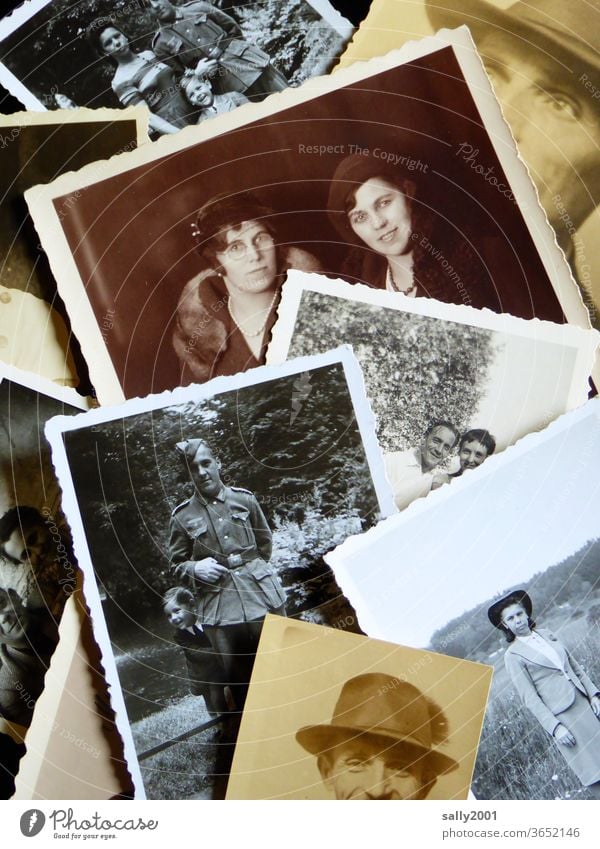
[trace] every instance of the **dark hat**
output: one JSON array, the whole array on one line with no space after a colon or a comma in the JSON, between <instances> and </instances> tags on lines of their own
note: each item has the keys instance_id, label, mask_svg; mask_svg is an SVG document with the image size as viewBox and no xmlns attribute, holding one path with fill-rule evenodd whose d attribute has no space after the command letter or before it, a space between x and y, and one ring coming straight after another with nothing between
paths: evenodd
<instances>
[{"instance_id":1,"label":"dark hat","mask_svg":"<svg viewBox=\"0 0 600 849\"><path fill-rule=\"evenodd\" d=\"M275 215L273 208L266 206L256 195L246 191L235 194L228 192L219 193L201 206L197 213L195 221L191 226L192 234L200 248L224 230L250 220L257 220L272 229Z\"/></svg>"},{"instance_id":2,"label":"dark hat","mask_svg":"<svg viewBox=\"0 0 600 849\"><path fill-rule=\"evenodd\" d=\"M204 439L198 438L193 438L176 443L175 450L184 458L188 460L193 460L200 446L204 446L212 453L212 449L208 443Z\"/></svg>"},{"instance_id":3,"label":"dark hat","mask_svg":"<svg viewBox=\"0 0 600 849\"><path fill-rule=\"evenodd\" d=\"M523 40L534 53L536 49L548 56L552 54L540 44L541 40L571 54L581 63L595 69L600 69L600 0L519 0L504 11L484 0L426 0L426 11L434 27L454 27L464 24L469 26L476 37L487 32L507 32ZM567 75L570 71L557 59L557 72Z\"/></svg>"},{"instance_id":4,"label":"dark hat","mask_svg":"<svg viewBox=\"0 0 600 849\"><path fill-rule=\"evenodd\" d=\"M340 743L351 741L374 741L382 750L398 746L413 753L415 760L421 759L439 775L458 769L458 762L439 751L435 746L439 738L446 736L438 734L438 726L445 730L447 722L442 711L416 687L393 676L380 673L368 673L351 679L345 683L335 707L331 723L303 727L296 734L296 741L310 753L317 756L322 755Z\"/></svg>"},{"instance_id":5,"label":"dark hat","mask_svg":"<svg viewBox=\"0 0 600 849\"><path fill-rule=\"evenodd\" d=\"M488 617L491 623L497 628L502 628L501 619L502 612L507 606L517 603L521 604L530 618L532 614L532 602L530 597L526 591L522 590L515 590L497 601L488 609Z\"/></svg>"},{"instance_id":6,"label":"dark hat","mask_svg":"<svg viewBox=\"0 0 600 849\"><path fill-rule=\"evenodd\" d=\"M370 154L365 155L357 154L346 157L339 163L331 179L327 204L328 215L332 224L345 241L352 241L358 244L362 242L353 232L348 222L347 211L347 201L349 194L357 189L368 180L375 177L383 177L389 179L400 187L401 181L412 185L411 196L416 188L416 182L413 175L399 166L375 157ZM412 157L412 153L407 153L407 158Z\"/></svg>"}]
</instances>

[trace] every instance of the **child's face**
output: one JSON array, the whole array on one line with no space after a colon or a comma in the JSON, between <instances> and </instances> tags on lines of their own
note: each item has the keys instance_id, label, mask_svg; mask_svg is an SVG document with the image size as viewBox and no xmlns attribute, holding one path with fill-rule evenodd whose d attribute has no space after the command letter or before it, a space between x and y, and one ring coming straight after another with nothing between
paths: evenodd
<instances>
[{"instance_id":1,"label":"child's face","mask_svg":"<svg viewBox=\"0 0 600 849\"><path fill-rule=\"evenodd\" d=\"M167 603L164 607L164 611L170 624L178 629L184 629L193 625L196 619L196 615L189 607L179 604L174 600Z\"/></svg>"},{"instance_id":2,"label":"child's face","mask_svg":"<svg viewBox=\"0 0 600 849\"><path fill-rule=\"evenodd\" d=\"M188 101L193 105L200 108L205 108L212 105L214 98L211 86L209 82L200 78L195 78L190 81L186 87L186 93Z\"/></svg>"}]
</instances>

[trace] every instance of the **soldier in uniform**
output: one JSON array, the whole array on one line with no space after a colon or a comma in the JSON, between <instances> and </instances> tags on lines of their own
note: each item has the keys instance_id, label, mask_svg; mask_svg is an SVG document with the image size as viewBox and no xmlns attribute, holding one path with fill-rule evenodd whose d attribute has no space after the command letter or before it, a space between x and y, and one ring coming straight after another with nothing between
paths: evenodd
<instances>
[{"instance_id":1,"label":"soldier in uniform","mask_svg":"<svg viewBox=\"0 0 600 849\"><path fill-rule=\"evenodd\" d=\"M161 23L152 43L152 49L159 58L176 66L181 73L187 68L197 71L200 76L210 75L213 91L218 95L237 92L254 101L261 100L271 93L284 90L288 84L284 76L273 66L267 53L244 40L243 32L236 20L210 3L199 0L175 6L168 0L144 0Z\"/></svg>"},{"instance_id":2,"label":"soldier in uniform","mask_svg":"<svg viewBox=\"0 0 600 849\"><path fill-rule=\"evenodd\" d=\"M197 599L197 617L213 647L221 656L225 671L225 681L229 684L238 710L243 707L264 617L270 612L285 616L285 593L277 575L269 563L272 547L272 533L256 498L250 491L241 488L224 486L220 476L220 465L208 444L203 439L192 439L176 444L176 449L183 458L195 487L193 496L176 507L171 516L169 542L171 565L177 581L189 587Z\"/></svg>"}]
</instances>

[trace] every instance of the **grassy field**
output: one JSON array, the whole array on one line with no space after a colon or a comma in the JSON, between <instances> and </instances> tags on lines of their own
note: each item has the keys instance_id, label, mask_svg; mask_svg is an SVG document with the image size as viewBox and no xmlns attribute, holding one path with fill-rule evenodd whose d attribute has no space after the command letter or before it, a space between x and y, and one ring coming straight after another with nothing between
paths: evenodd
<instances>
[{"instance_id":1,"label":"grassy field","mask_svg":"<svg viewBox=\"0 0 600 849\"><path fill-rule=\"evenodd\" d=\"M147 797L151 799L181 799L192 798L207 799L224 797L229 761L232 755L232 746L220 743L223 735L222 728L218 725L201 732L188 740L174 745L168 749L142 762L141 769ZM138 754L178 735L210 719L202 697L190 695L142 720L132 724L133 737Z\"/></svg>"},{"instance_id":2,"label":"grassy field","mask_svg":"<svg viewBox=\"0 0 600 849\"><path fill-rule=\"evenodd\" d=\"M484 799L587 799L592 798L567 765L558 748L532 715L522 704L504 668L503 655L498 655L494 660L494 679L478 754L472 789L476 797ZM546 627L563 640L576 659L595 683L600 685L600 630L597 625L592 628L583 617L571 622L561 628L551 621L539 623L540 627Z\"/></svg>"}]
</instances>

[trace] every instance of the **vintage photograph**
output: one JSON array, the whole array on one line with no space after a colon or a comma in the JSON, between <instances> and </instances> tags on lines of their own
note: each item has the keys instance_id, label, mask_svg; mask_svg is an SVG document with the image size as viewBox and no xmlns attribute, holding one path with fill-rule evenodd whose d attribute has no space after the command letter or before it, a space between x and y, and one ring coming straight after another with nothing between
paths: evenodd
<instances>
[{"instance_id":1,"label":"vintage photograph","mask_svg":"<svg viewBox=\"0 0 600 849\"><path fill-rule=\"evenodd\" d=\"M130 772L136 785L136 798L222 798L263 621L267 612L357 631L354 614L321 557L326 551L395 512L356 360L347 348L326 354L127 404L117 409L94 411L75 420L56 419L47 428L60 481L73 507L68 516L86 583L86 593Z\"/></svg>"},{"instance_id":2,"label":"vintage photograph","mask_svg":"<svg viewBox=\"0 0 600 849\"><path fill-rule=\"evenodd\" d=\"M467 0L373 0L369 14L345 52L338 67L384 54L415 38L430 36L442 27L468 26L525 161L538 189L540 200L574 273L594 326L600 327L600 228L597 212L600 195L600 57L597 47L600 37L600 3L596 0Z\"/></svg>"},{"instance_id":3,"label":"vintage photograph","mask_svg":"<svg viewBox=\"0 0 600 849\"><path fill-rule=\"evenodd\" d=\"M478 476L466 476L454 486L435 494L360 537L356 537L327 557L343 590L356 609L360 625L368 635L492 665L494 676L472 784L473 793L479 799L600 799L600 527L597 506L600 487L595 470L600 462L600 403L594 399L580 409L566 415L539 434L530 435L499 457L490 458Z\"/></svg>"},{"instance_id":4,"label":"vintage photograph","mask_svg":"<svg viewBox=\"0 0 600 849\"><path fill-rule=\"evenodd\" d=\"M447 33L445 47L434 41L416 42L391 55L318 79L148 147L113 158L101 180L90 168L29 191L26 198L41 240L49 256L76 335L81 339L99 401L106 404L236 372L263 362L280 290L288 268L315 271L382 289L533 318L590 326L587 313L545 217L478 58L470 51L470 36L465 29ZM364 120L371 114L385 115L385 121Z\"/></svg>"},{"instance_id":5,"label":"vintage photograph","mask_svg":"<svg viewBox=\"0 0 600 849\"><path fill-rule=\"evenodd\" d=\"M114 714L111 710L99 650L93 636L92 627L79 580L74 592L69 595L60 620L59 639L44 679L44 689L37 700L34 714L27 732L27 748L20 762L12 799L57 799L70 800L132 798L132 783L123 759L122 744L114 723Z\"/></svg>"},{"instance_id":6,"label":"vintage photograph","mask_svg":"<svg viewBox=\"0 0 600 849\"><path fill-rule=\"evenodd\" d=\"M24 200L25 191L36 184L47 183L63 173L135 148L147 139L145 111L131 108L128 112L115 110L85 110L62 113L60 118L51 114L22 112L0 118L0 361L63 385L76 387L81 395L91 395L92 388L78 342L70 332L70 322Z\"/></svg>"},{"instance_id":7,"label":"vintage photograph","mask_svg":"<svg viewBox=\"0 0 600 849\"><path fill-rule=\"evenodd\" d=\"M414 299L291 270L285 285L266 362L274 364L299 356L318 354L334 345L350 344L363 369L367 394L376 417L378 439L384 453L386 472L398 510L481 465L488 457L585 402L600 336L595 330L520 319L419 298Z\"/></svg>"},{"instance_id":8,"label":"vintage photograph","mask_svg":"<svg viewBox=\"0 0 600 849\"><path fill-rule=\"evenodd\" d=\"M249 102L257 102L274 93L299 84L309 77L327 73L340 56L353 28L326 0L259 0L249 3L221 0L182 2L167 0L83 0L74 4L67 0L33 0L16 10L0 24L0 82L29 109L73 109L80 106L117 108L143 104L148 110L150 134L154 137L173 133Z\"/></svg>"},{"instance_id":9,"label":"vintage photograph","mask_svg":"<svg viewBox=\"0 0 600 849\"><path fill-rule=\"evenodd\" d=\"M0 798L10 798L14 790L14 781L25 746L25 738L33 717L37 700L44 688L44 678L59 637L59 625L64 605L75 589L78 570L73 555L70 533L61 511L60 494L43 431L46 420L61 413L67 416L86 408L75 390L61 389L50 383L2 365L0 371Z\"/></svg>"},{"instance_id":10,"label":"vintage photograph","mask_svg":"<svg viewBox=\"0 0 600 849\"><path fill-rule=\"evenodd\" d=\"M339 630L269 615L265 621L227 790L227 799L415 800L420 799L467 799L492 675L492 667L366 638Z\"/></svg>"}]
</instances>

